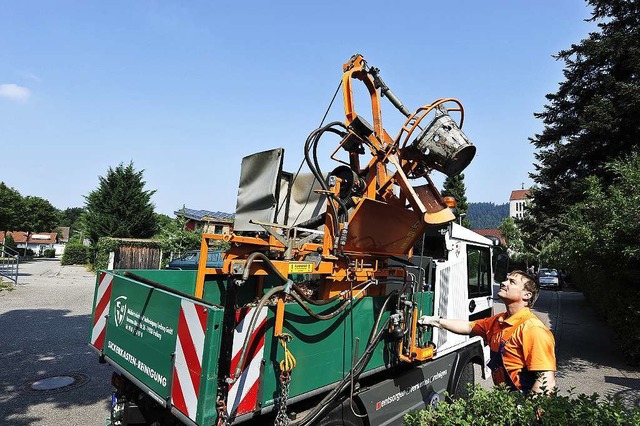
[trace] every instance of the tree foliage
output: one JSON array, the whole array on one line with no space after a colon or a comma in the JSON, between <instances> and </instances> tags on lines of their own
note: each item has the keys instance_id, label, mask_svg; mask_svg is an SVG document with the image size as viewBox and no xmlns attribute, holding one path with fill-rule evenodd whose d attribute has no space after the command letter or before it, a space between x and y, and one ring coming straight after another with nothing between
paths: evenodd
<instances>
[{"instance_id":1,"label":"tree foliage","mask_svg":"<svg viewBox=\"0 0 640 426\"><path fill-rule=\"evenodd\" d=\"M640 331L632 325L640 322L640 270L637 266L640 247L640 215L638 211L640 191L640 162L636 153L640 147L640 50L640 2L624 0L587 0L593 8L592 19L599 27L582 41L559 53L558 59L565 61L564 79L557 93L547 95L548 102L543 112L537 115L544 123L544 130L530 139L538 150L536 170L532 176L537 185L532 189L533 202L529 209L532 219L523 223L525 238L532 245L537 242L542 255L553 258L557 265L568 268L575 283L580 287L596 309L606 317L614 332L619 346L633 363L640 363Z\"/></svg>"},{"instance_id":2,"label":"tree foliage","mask_svg":"<svg viewBox=\"0 0 640 426\"><path fill-rule=\"evenodd\" d=\"M159 239L162 243L163 251L167 254L177 255L189 250L199 250L202 238L202 229L190 231L185 228L187 220L183 215L178 215L176 218L169 221L164 221L164 225L155 238Z\"/></svg>"},{"instance_id":3,"label":"tree foliage","mask_svg":"<svg viewBox=\"0 0 640 426\"><path fill-rule=\"evenodd\" d=\"M455 198L457 204L456 207L456 214L462 217L462 225L468 228L471 228L471 223L467 217L468 209L469 208L466 196L466 188L464 182L464 174L461 173L452 177L447 177L443 184L443 189L441 193L443 197L448 196Z\"/></svg>"},{"instance_id":4,"label":"tree foliage","mask_svg":"<svg viewBox=\"0 0 640 426\"><path fill-rule=\"evenodd\" d=\"M477 229L498 228L503 219L509 216L509 203L500 204L496 204L492 202L472 202L468 204L468 210L467 217L471 223L473 229Z\"/></svg>"},{"instance_id":5,"label":"tree foliage","mask_svg":"<svg viewBox=\"0 0 640 426\"><path fill-rule=\"evenodd\" d=\"M72 207L60 211L59 215L59 219L58 223L60 227L69 227L73 229L79 229L80 227L81 217L85 210L83 207Z\"/></svg>"},{"instance_id":6,"label":"tree foliage","mask_svg":"<svg viewBox=\"0 0 640 426\"><path fill-rule=\"evenodd\" d=\"M589 175L604 179L604 183L609 183L612 176L605 164L637 150L640 146L640 33L640 3L636 1L620 0L587 0L593 8L591 21L597 22L598 29L583 40L558 54L556 58L565 62L564 77L557 93L547 95L548 103L542 113L535 115L545 123L543 132L534 136L531 141L538 150L536 157L538 163L532 177L536 183L532 194L535 201L532 212L538 224L537 229L542 232L558 229L557 216L563 212L566 206L584 200L585 180Z\"/></svg>"},{"instance_id":7,"label":"tree foliage","mask_svg":"<svg viewBox=\"0 0 640 426\"><path fill-rule=\"evenodd\" d=\"M58 219L58 212L56 208L52 206L48 200L39 197L31 196L25 196L22 201L22 209L20 225L20 229L27 232L29 234L36 232L51 232L56 226Z\"/></svg>"},{"instance_id":8,"label":"tree foliage","mask_svg":"<svg viewBox=\"0 0 640 426\"><path fill-rule=\"evenodd\" d=\"M0 182L0 231L18 230L20 223L20 212L22 204L22 197L18 191L13 188L7 186L4 182Z\"/></svg>"},{"instance_id":9,"label":"tree foliage","mask_svg":"<svg viewBox=\"0 0 640 426\"><path fill-rule=\"evenodd\" d=\"M136 171L132 162L125 166L122 162L115 169L109 168L105 177L99 177L99 187L85 196L86 206L85 230L88 237L95 245L101 237L140 238L149 238L155 234L157 226L157 220L151 198L155 190L144 190L146 182L142 179L144 170Z\"/></svg>"}]
</instances>

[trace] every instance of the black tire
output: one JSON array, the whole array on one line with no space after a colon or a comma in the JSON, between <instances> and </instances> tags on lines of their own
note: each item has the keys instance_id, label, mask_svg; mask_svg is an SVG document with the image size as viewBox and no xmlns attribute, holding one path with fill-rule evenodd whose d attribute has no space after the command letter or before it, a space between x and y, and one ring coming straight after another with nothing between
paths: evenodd
<instances>
[{"instance_id":1,"label":"black tire","mask_svg":"<svg viewBox=\"0 0 640 426\"><path fill-rule=\"evenodd\" d=\"M459 377L455 387L452 393L452 398L455 399L461 398L466 399L470 396L468 386L469 384L473 386L475 385L475 377L474 364L469 360L462 369Z\"/></svg>"}]
</instances>

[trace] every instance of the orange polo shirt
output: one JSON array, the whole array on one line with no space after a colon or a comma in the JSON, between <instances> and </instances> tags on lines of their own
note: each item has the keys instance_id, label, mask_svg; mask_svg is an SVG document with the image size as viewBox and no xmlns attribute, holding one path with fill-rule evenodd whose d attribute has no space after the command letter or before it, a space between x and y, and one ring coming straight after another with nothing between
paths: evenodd
<instances>
[{"instance_id":1,"label":"orange polo shirt","mask_svg":"<svg viewBox=\"0 0 640 426\"><path fill-rule=\"evenodd\" d=\"M528 317L512 334L504 349L503 358L505 367L515 385L520 388L520 381L519 374L524 367L530 371L556 371L555 342L553 334L528 308L524 308L510 317L505 319L506 313L499 314L486 318L471 322L472 330L472 335L481 336L492 351L498 351L503 333L506 334L506 330L518 323L521 318ZM504 379L501 368L492 374L495 384L504 383Z\"/></svg>"}]
</instances>

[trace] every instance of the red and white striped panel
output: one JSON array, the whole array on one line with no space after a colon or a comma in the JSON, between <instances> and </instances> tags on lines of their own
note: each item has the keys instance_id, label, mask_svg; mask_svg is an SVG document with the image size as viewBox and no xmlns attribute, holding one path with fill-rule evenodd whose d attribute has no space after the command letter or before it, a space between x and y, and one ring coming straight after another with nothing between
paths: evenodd
<instances>
[{"instance_id":1,"label":"red and white striped panel","mask_svg":"<svg viewBox=\"0 0 640 426\"><path fill-rule=\"evenodd\" d=\"M94 311L93 325L91 337L91 345L100 350L102 350L104 346L104 338L106 327L106 317L109 313L111 293L112 288L113 274L102 272L101 271L97 286L97 292L96 303Z\"/></svg>"},{"instance_id":2,"label":"red and white striped panel","mask_svg":"<svg viewBox=\"0 0 640 426\"><path fill-rule=\"evenodd\" d=\"M181 304L180 315L178 325L178 333L176 341L174 370L171 393L172 403L178 410L195 422L197 412L199 395L207 316L207 309L188 300L182 299Z\"/></svg>"},{"instance_id":3,"label":"red and white striped panel","mask_svg":"<svg viewBox=\"0 0 640 426\"><path fill-rule=\"evenodd\" d=\"M244 364L244 368L234 384L230 386L227 401L228 412L231 417L251 412L256 409L260 379L261 364L264 352L266 324L268 308L264 307L258 314L254 330L250 339L247 353ZM233 339L233 355L230 372L234 373L238 365L245 339L252 316L256 313L256 308L244 308L236 311L236 326Z\"/></svg>"}]
</instances>

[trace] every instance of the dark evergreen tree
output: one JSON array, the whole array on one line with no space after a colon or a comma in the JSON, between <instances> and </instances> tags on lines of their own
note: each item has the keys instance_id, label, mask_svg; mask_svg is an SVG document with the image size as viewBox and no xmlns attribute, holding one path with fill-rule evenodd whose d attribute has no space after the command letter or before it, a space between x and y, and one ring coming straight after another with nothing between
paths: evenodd
<instances>
[{"instance_id":1,"label":"dark evergreen tree","mask_svg":"<svg viewBox=\"0 0 640 426\"><path fill-rule=\"evenodd\" d=\"M64 227L69 227L74 228L78 226L77 224L81 216L86 210L82 207L72 207L61 211L59 216L59 226Z\"/></svg>"},{"instance_id":2,"label":"dark evergreen tree","mask_svg":"<svg viewBox=\"0 0 640 426\"><path fill-rule=\"evenodd\" d=\"M462 225L469 228L472 226L467 216L468 210L468 204L466 196L466 188L464 182L464 174L461 173L452 177L447 177L443 184L443 189L441 192L441 196L450 196L455 198L457 204L456 209L456 214L459 218L462 217Z\"/></svg>"},{"instance_id":3,"label":"dark evergreen tree","mask_svg":"<svg viewBox=\"0 0 640 426\"><path fill-rule=\"evenodd\" d=\"M532 192L534 202L529 209L535 220L536 238L553 233L558 227L557 218L567 207L583 200L586 187L585 180L588 176L595 176L605 182L611 182L612 176L605 164L638 150L640 143L640 38L640 2L627 0L587 0L594 9L590 21L597 22L598 29L580 42L559 53L557 59L564 61L566 65L564 71L565 80L561 82L557 93L547 95L548 103L542 113L535 115L544 122L544 130L530 139L537 149L535 171L531 176L537 184Z\"/></svg>"},{"instance_id":4,"label":"dark evergreen tree","mask_svg":"<svg viewBox=\"0 0 640 426\"><path fill-rule=\"evenodd\" d=\"M154 212L154 204L150 201L155 190L144 190L146 182L142 179L144 170L136 171L132 162L126 166L121 163L115 169L109 168L106 177L99 177L99 187L85 196L86 203L85 230L87 236L94 245L100 237L149 238L157 231L157 218Z\"/></svg>"}]
</instances>

